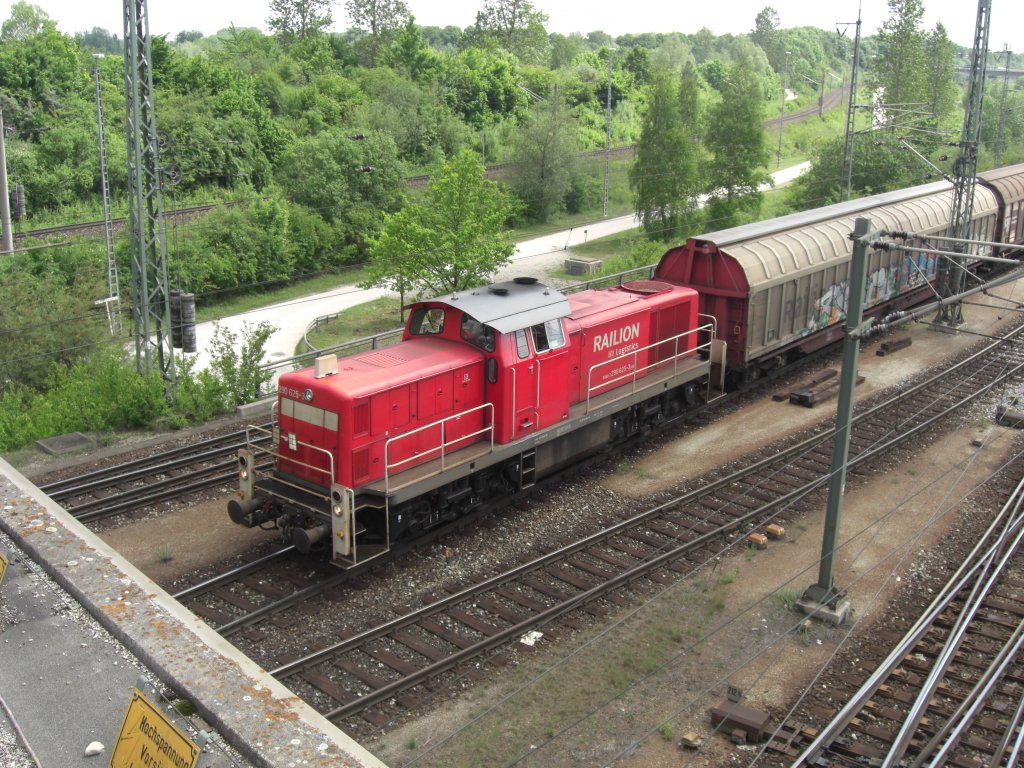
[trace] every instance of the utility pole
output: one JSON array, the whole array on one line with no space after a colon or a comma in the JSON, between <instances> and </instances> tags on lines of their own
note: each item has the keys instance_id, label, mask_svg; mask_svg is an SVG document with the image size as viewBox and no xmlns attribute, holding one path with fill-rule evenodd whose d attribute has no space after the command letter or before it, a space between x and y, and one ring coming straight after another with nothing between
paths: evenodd
<instances>
[{"instance_id":1,"label":"utility pole","mask_svg":"<svg viewBox=\"0 0 1024 768\"><path fill-rule=\"evenodd\" d=\"M1000 107L1000 113L996 153L996 166L999 167L1003 165L1003 156L1005 148L1005 137L1006 101L1008 93L1009 74L1011 54L1008 44L1004 44L1004 53L1006 58Z\"/></svg>"},{"instance_id":2,"label":"utility pole","mask_svg":"<svg viewBox=\"0 0 1024 768\"><path fill-rule=\"evenodd\" d=\"M786 90L788 82L788 78L789 58L792 51L785 51L784 72L782 82L780 105L779 131L777 153L777 169L781 164L781 157L784 121L784 113L786 97Z\"/></svg>"},{"instance_id":3,"label":"utility pole","mask_svg":"<svg viewBox=\"0 0 1024 768\"><path fill-rule=\"evenodd\" d=\"M98 138L101 186L107 266L108 294L106 298L95 303L104 304L107 312L109 331L113 336L120 327L119 283L114 248L114 238L110 202L104 122L102 100L100 62L104 54L93 54L95 61L95 89L98 129Z\"/></svg>"},{"instance_id":4,"label":"utility pole","mask_svg":"<svg viewBox=\"0 0 1024 768\"><path fill-rule=\"evenodd\" d=\"M4 126L2 109L0 109L0 228L2 232L0 236L0 253L13 253L13 237L11 221L10 200L8 186L6 159L6 134Z\"/></svg>"},{"instance_id":5,"label":"utility pole","mask_svg":"<svg viewBox=\"0 0 1024 768\"><path fill-rule=\"evenodd\" d=\"M606 138L604 164L604 183L603 206L603 217L607 218L609 207L609 184L610 162L610 140L611 118L611 105L613 58L615 48L609 48L608 65L608 74L606 104Z\"/></svg>"},{"instance_id":6,"label":"utility pole","mask_svg":"<svg viewBox=\"0 0 1024 768\"><path fill-rule=\"evenodd\" d=\"M976 178L978 147L981 123L991 10L991 0L979 0L974 45L971 58L971 68L962 134L958 145L959 153L953 168L954 183L948 237L964 240L969 239ZM963 292L966 274L959 258L942 259L937 268L936 289L940 298L950 298ZM962 304L957 303L941 306L936 320L936 325L955 328L963 323ZM965 250L963 243L955 243L954 250L961 253Z\"/></svg>"},{"instance_id":7,"label":"utility pole","mask_svg":"<svg viewBox=\"0 0 1024 768\"><path fill-rule=\"evenodd\" d=\"M823 69L819 95L819 118L823 117L823 106L825 95L827 69Z\"/></svg>"},{"instance_id":8,"label":"utility pole","mask_svg":"<svg viewBox=\"0 0 1024 768\"><path fill-rule=\"evenodd\" d=\"M838 626L843 623L851 608L849 601L845 600L845 590L837 589L834 583L835 561L839 543L839 531L846 474L857 371L858 350L862 333L865 288L866 283L868 244L871 238L871 219L857 217L851 238L854 243L849 270L849 282L842 366L837 408L826 514L818 581L807 588L803 595L797 602L797 607L804 612Z\"/></svg>"},{"instance_id":9,"label":"utility pole","mask_svg":"<svg viewBox=\"0 0 1024 768\"><path fill-rule=\"evenodd\" d=\"M859 8L857 21L851 72L850 94L844 138L841 200L845 201L849 199L852 193L852 168L853 164L856 97L858 85L858 81L861 29L861 14Z\"/></svg>"},{"instance_id":10,"label":"utility pole","mask_svg":"<svg viewBox=\"0 0 1024 768\"><path fill-rule=\"evenodd\" d=\"M128 195L133 297L133 313L137 368L140 372L159 371L164 379L166 392L172 400L175 396L175 373L171 329L171 310L160 194L158 142L154 109L150 38L146 0L124 0L126 133L128 162Z\"/></svg>"}]
</instances>

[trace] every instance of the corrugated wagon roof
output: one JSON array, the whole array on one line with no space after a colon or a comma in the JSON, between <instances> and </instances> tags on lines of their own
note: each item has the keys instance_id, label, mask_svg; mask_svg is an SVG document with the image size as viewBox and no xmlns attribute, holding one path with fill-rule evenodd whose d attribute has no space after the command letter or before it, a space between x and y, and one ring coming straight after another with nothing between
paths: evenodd
<instances>
[{"instance_id":1,"label":"corrugated wagon roof","mask_svg":"<svg viewBox=\"0 0 1024 768\"><path fill-rule=\"evenodd\" d=\"M849 237L854 228L856 217L869 217L875 230L943 233L950 220L952 191L947 183L916 188L919 194L891 202L875 197L876 206L852 210L834 206L822 209L822 213L832 211L833 216L819 216L815 221L785 228L766 226L762 232L748 232L746 238L735 238L735 230L728 230L720 241L710 234L707 238L740 263L751 286L763 287L778 281L791 280L806 272L814 271L831 261L845 261L851 257L853 244ZM975 191L974 214L982 214L996 210L996 201L992 191L979 186Z\"/></svg>"},{"instance_id":2,"label":"corrugated wagon roof","mask_svg":"<svg viewBox=\"0 0 1024 768\"><path fill-rule=\"evenodd\" d=\"M1024 164L1016 165L987 171L978 175L979 181L995 189L1002 197L1004 201L1009 202L1024 200Z\"/></svg>"}]
</instances>

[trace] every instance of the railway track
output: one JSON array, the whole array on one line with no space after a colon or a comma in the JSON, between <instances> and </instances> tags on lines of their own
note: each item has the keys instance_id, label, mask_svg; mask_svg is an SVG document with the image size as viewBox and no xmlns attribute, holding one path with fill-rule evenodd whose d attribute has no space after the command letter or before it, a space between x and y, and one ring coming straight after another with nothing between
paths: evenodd
<instances>
[{"instance_id":1,"label":"railway track","mask_svg":"<svg viewBox=\"0 0 1024 768\"><path fill-rule=\"evenodd\" d=\"M14 232L14 242L20 242L26 239L39 239L54 236L89 235L102 236L105 230L105 222L101 220L34 229L24 232ZM212 210L220 205L231 205L231 202L222 204L207 204L163 212L164 218L169 221L185 221ZM116 233L126 226L127 219L120 217L111 220L112 230Z\"/></svg>"},{"instance_id":2,"label":"railway track","mask_svg":"<svg viewBox=\"0 0 1024 768\"><path fill-rule=\"evenodd\" d=\"M767 745L768 763L794 766L899 766L949 765L958 767L1020 765L1024 748L1024 587L1024 482L1019 481L984 536L915 623L901 622L902 634L891 630L869 652L860 669L869 671L830 674L827 686L832 700L846 703L838 711L819 700L805 702L800 714L805 718L813 712L827 713L827 723L818 729L792 718L783 723ZM1024 478L1024 458L1018 457L1008 470L1013 477Z\"/></svg>"},{"instance_id":3,"label":"railway track","mask_svg":"<svg viewBox=\"0 0 1024 768\"><path fill-rule=\"evenodd\" d=\"M260 645L273 628L251 617L274 615L281 626L293 626L302 619L263 595L244 595L242 581L218 587L220 604L204 609L220 613L222 627L257 626L250 654L331 719L358 733L369 724L379 728L394 719L395 706L413 712L470 669L502 666L519 640L534 633L559 634L560 624L580 610L596 613L630 600L624 590L637 581L659 584L683 578L729 543L741 540L754 528L779 519L780 512L812 498L826 484L830 468L832 431L822 428L813 436L772 448L767 458L751 458L740 470L703 480L697 488L655 508L629 514L619 523L477 583L452 587L450 594L378 621L369 630L340 622L335 632L342 640L307 652L299 648L279 655L277 666ZM1022 331L1018 328L969 357L859 413L851 436L850 467L865 472L896 446L913 441L992 389L1021 377L1024 355L1015 345ZM346 595L310 587L311 591L335 603ZM281 583L278 577L262 573L257 580L267 584Z\"/></svg>"},{"instance_id":4,"label":"railway track","mask_svg":"<svg viewBox=\"0 0 1024 768\"><path fill-rule=\"evenodd\" d=\"M128 461L112 468L103 468L40 486L41 490L64 507L77 519L83 522L93 522L111 516L149 507L157 503L189 495L226 483L234 483L237 478L237 450L246 442L244 429Z\"/></svg>"}]
</instances>

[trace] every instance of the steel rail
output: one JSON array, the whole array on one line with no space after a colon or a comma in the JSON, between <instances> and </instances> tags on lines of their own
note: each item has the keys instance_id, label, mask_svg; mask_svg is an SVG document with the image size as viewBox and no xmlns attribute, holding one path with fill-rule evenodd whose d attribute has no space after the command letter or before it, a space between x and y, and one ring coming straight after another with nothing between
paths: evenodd
<instances>
[{"instance_id":1,"label":"steel rail","mask_svg":"<svg viewBox=\"0 0 1024 768\"><path fill-rule=\"evenodd\" d=\"M911 763L910 768L921 768L929 761L936 766L945 764L945 759L965 732L970 728L979 709L985 704L994 688L1024 646L1024 625L1018 625L1009 641L1005 644L973 688L963 699L943 727L936 732ZM890 767L898 763L888 760L882 766ZM1000 760L997 752L996 757L997 764Z\"/></svg>"},{"instance_id":2,"label":"steel rail","mask_svg":"<svg viewBox=\"0 0 1024 768\"><path fill-rule=\"evenodd\" d=\"M130 468L121 475L115 475L114 478L133 479L132 475L150 470L155 466L158 470L162 465L152 463L163 461L170 462L174 457L190 455L198 450L200 457L205 449L221 443L229 442L228 450L241 446L241 439L245 434L243 430L205 439L197 443L173 448L145 457L134 459L117 466L113 469ZM84 490L88 490L98 482L110 480L112 468L108 467L90 471L39 486L41 490L52 498L59 498L78 489L73 484L81 484ZM132 467L142 468L134 471Z\"/></svg>"},{"instance_id":3,"label":"steel rail","mask_svg":"<svg viewBox=\"0 0 1024 768\"><path fill-rule=\"evenodd\" d=\"M988 552L981 562L982 568L975 579L965 603L958 616L952 633L921 687L920 691L882 765L890 766L902 759L915 733L936 690L954 662L954 657L961 647L971 623L981 608L984 600L994 586L994 580L1001 572L1010 556L1018 547L1024 531L1020 530L1008 553L1001 546L1014 527L1019 527L1021 506L1024 500L1019 491L1006 503L1013 502L1013 510L1009 515L1008 525L997 540L997 546ZM1002 551L1003 558L996 561Z\"/></svg>"},{"instance_id":4,"label":"steel rail","mask_svg":"<svg viewBox=\"0 0 1024 768\"><path fill-rule=\"evenodd\" d=\"M1007 522L1010 502L1004 506L971 552L947 583L946 588L936 596L932 602L883 661L878 664L875 670L862 685L858 692L825 727L819 729L817 736L791 764L790 768L816 765L823 752L849 725L862 709L863 703L873 696L893 671L924 636L936 619L962 590L974 582L985 558L999 547L999 537L991 544L984 543L991 540L1000 524ZM1012 499L1018 498L1024 490L1024 478L1016 488Z\"/></svg>"},{"instance_id":5,"label":"steel rail","mask_svg":"<svg viewBox=\"0 0 1024 768\"><path fill-rule=\"evenodd\" d=\"M290 545L236 568L217 575L178 592L172 594L173 599L180 601L201 595L240 578L253 573L295 551L294 545Z\"/></svg>"}]
</instances>

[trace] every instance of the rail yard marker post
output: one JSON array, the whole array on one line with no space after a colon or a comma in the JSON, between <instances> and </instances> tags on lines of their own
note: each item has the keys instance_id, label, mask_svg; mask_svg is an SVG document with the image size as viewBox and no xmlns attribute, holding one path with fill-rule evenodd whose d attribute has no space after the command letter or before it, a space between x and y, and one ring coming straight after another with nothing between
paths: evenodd
<instances>
[{"instance_id":1,"label":"rail yard marker post","mask_svg":"<svg viewBox=\"0 0 1024 768\"><path fill-rule=\"evenodd\" d=\"M860 337L874 322L863 323L863 307L865 291L868 244L877 233L870 233L871 219L858 217L851 238L854 242L849 272L843 357L826 515L818 582L807 588L797 603L798 608L812 617L837 625L844 622L851 608L850 602L845 599L845 590L837 589L834 583L835 557L839 540L839 530L849 448L849 442Z\"/></svg>"}]
</instances>

